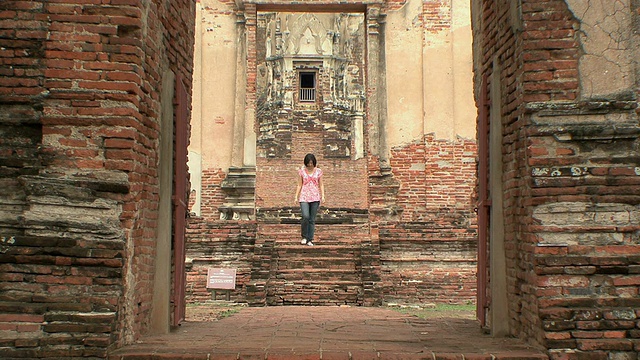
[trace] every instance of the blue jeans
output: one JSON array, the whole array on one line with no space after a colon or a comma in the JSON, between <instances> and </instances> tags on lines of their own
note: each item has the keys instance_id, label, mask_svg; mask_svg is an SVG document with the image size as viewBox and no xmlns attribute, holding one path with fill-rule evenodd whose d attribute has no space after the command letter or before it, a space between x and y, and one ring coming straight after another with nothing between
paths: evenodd
<instances>
[{"instance_id":1,"label":"blue jeans","mask_svg":"<svg viewBox=\"0 0 640 360\"><path fill-rule=\"evenodd\" d=\"M320 204L319 200L314 202L300 202L301 212L302 212L301 231L301 235L309 242L313 241L314 237L315 227L315 221L318 210Z\"/></svg>"}]
</instances>

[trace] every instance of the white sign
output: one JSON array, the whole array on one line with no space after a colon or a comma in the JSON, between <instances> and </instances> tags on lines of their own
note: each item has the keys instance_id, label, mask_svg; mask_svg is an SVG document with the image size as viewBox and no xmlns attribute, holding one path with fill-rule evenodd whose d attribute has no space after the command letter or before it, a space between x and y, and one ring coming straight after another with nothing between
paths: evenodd
<instances>
[{"instance_id":1,"label":"white sign","mask_svg":"<svg viewBox=\"0 0 640 360\"><path fill-rule=\"evenodd\" d=\"M236 275L236 269L213 268L209 268L207 278L207 288L216 289L235 289Z\"/></svg>"}]
</instances>

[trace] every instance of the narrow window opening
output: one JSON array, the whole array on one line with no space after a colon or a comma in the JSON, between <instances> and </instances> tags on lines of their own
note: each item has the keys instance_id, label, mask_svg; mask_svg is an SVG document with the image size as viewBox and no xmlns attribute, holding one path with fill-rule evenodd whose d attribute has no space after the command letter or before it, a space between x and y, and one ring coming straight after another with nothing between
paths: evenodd
<instances>
[{"instance_id":1,"label":"narrow window opening","mask_svg":"<svg viewBox=\"0 0 640 360\"><path fill-rule=\"evenodd\" d=\"M300 88L299 100L302 102L315 102L316 84L316 72L299 72L299 90Z\"/></svg>"}]
</instances>

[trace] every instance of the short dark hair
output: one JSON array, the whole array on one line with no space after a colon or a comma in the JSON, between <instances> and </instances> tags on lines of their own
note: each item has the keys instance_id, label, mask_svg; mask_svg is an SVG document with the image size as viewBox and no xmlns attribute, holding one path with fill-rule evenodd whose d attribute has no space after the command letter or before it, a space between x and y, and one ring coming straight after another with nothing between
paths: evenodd
<instances>
[{"instance_id":1,"label":"short dark hair","mask_svg":"<svg viewBox=\"0 0 640 360\"><path fill-rule=\"evenodd\" d=\"M306 155L304 158L304 164L306 167L308 163L311 162L312 162L314 167L317 165L317 161L315 156L313 154L309 153L310 154L306 154Z\"/></svg>"}]
</instances>

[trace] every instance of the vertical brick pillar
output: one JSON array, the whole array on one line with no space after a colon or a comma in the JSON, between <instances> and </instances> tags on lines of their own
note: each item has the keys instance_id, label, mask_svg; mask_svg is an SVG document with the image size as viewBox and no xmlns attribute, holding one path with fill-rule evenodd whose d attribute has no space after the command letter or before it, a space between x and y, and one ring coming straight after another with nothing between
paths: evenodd
<instances>
[{"instance_id":1,"label":"vertical brick pillar","mask_svg":"<svg viewBox=\"0 0 640 360\"><path fill-rule=\"evenodd\" d=\"M638 16L636 9L616 2L601 2L597 7L581 1L537 0L517 2L498 2L490 0L475 0L473 5L475 64L478 78L489 75L493 84L489 96L502 136L497 142L501 152L503 193L505 250L507 273L508 323L511 334L546 347L551 359L614 358L637 358L638 290L638 267L640 263L638 188L640 172L637 166L639 140L637 82L615 81L632 77L638 67L630 59L637 59L637 34L633 33L632 19ZM614 60L603 56L614 43L618 57ZM505 308L492 308L491 311L504 312Z\"/></svg>"},{"instance_id":2,"label":"vertical brick pillar","mask_svg":"<svg viewBox=\"0 0 640 360\"><path fill-rule=\"evenodd\" d=\"M380 93L382 85L384 72L382 68L385 63L380 61L381 44L380 23L381 7L374 5L369 5L366 11L366 82L366 89L367 99L365 126L365 149L368 149L368 168L369 176L376 177L369 183L379 183L380 169L388 169L388 155L384 143L383 113L380 104L387 100ZM362 279L365 305L380 305L382 301L382 292L379 285L380 277L380 243L378 227L372 212L369 217L370 225L370 238L361 243Z\"/></svg>"},{"instance_id":3,"label":"vertical brick pillar","mask_svg":"<svg viewBox=\"0 0 640 360\"><path fill-rule=\"evenodd\" d=\"M366 57L367 65L366 70L367 84L367 103L366 118L368 136L366 137L367 147L372 157L378 159L379 163L373 168L388 167L380 164L388 162L386 151L382 145L383 131L381 127L381 121L382 121L380 108L381 100L379 97L380 83L382 81L380 55L381 48L380 41L380 26L379 22L380 12L380 6L368 6L366 13L366 24L367 30L366 34L367 50Z\"/></svg>"},{"instance_id":4,"label":"vertical brick pillar","mask_svg":"<svg viewBox=\"0 0 640 360\"><path fill-rule=\"evenodd\" d=\"M134 340L149 331L154 282L159 189L158 180L158 153L160 130L161 102L166 101L171 112L173 99L162 99L161 88L174 86L165 83L162 74L169 72L191 79L193 40L194 1L185 0L166 2L117 1L101 2L57 1L0 1L0 14L3 48L0 91L0 203L12 205L2 215L0 252L5 256L0 267L2 295L0 299L0 327L3 333L2 358L106 358L108 349Z\"/></svg>"},{"instance_id":5,"label":"vertical brick pillar","mask_svg":"<svg viewBox=\"0 0 640 360\"><path fill-rule=\"evenodd\" d=\"M245 4L245 8L244 12L245 16L246 56L246 86L245 109L244 156L244 165L247 166L255 165L256 161L256 135L259 131L258 125L256 119L257 61L257 49L256 45L257 25L257 9L255 4Z\"/></svg>"}]
</instances>

